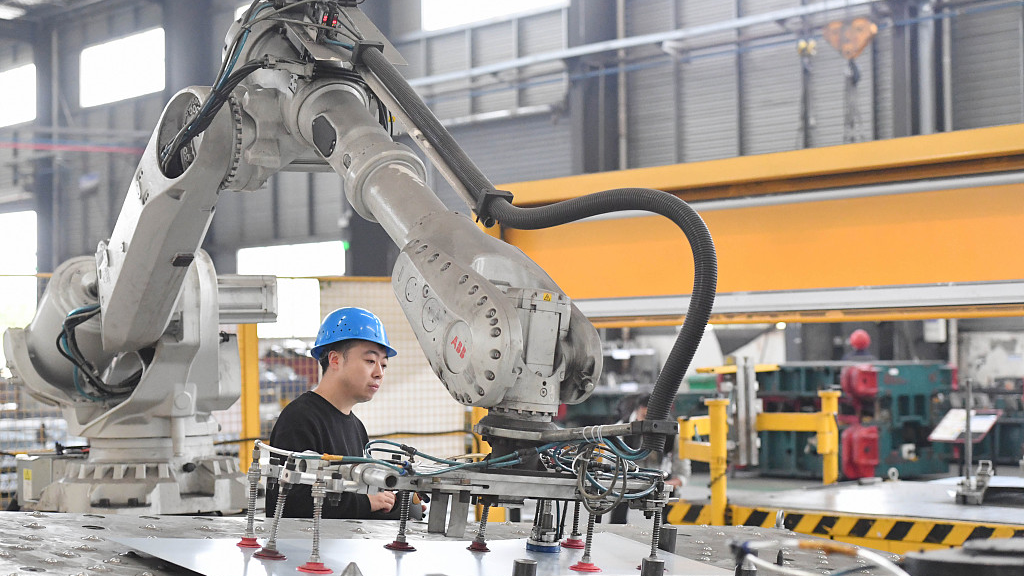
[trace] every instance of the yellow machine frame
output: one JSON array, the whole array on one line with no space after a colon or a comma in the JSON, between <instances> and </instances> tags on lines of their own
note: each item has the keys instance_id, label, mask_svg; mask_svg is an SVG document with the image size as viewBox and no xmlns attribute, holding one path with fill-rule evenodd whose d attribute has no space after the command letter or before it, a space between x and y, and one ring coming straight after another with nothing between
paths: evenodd
<instances>
[{"instance_id":1,"label":"yellow machine frame","mask_svg":"<svg viewBox=\"0 0 1024 576\"><path fill-rule=\"evenodd\" d=\"M680 429L679 458L709 463L711 494L711 502L700 518L700 522L715 525L726 525L727 499L728 411L729 399L710 398L703 401L709 410L709 415L678 419ZM838 470L839 438L837 422L839 391L818 391L822 404L821 411L816 413L758 413L755 426L757 431L804 431L817 433L817 453L823 456L823 484L832 484L838 480ZM669 523L681 523L689 506L674 507L667 517ZM694 437L709 437L707 442L693 440Z\"/></svg>"},{"instance_id":2,"label":"yellow machine frame","mask_svg":"<svg viewBox=\"0 0 1024 576\"><path fill-rule=\"evenodd\" d=\"M1024 278L1024 252L1009 248L1019 245L1024 224L1024 184L987 185L967 177L1024 169L1024 125L1006 126L710 161L508 184L518 206L542 205L601 190L622 187L646 187L666 190L690 201L793 193L794 203L701 211L715 241L719 259L718 293L805 290L1015 280ZM668 219L642 216L588 221L537 231L502 229L503 238L524 250L576 300L688 294L693 271L684 236ZM926 309L909 306L896 309L819 311L804 313L716 316L712 322L827 321L1023 315L1024 304L984 306L958 305ZM923 191L801 202L799 192L913 183L923 186ZM672 324L676 318L624 318L616 325ZM933 178L963 178L961 188L955 179L927 188Z\"/></svg>"}]
</instances>

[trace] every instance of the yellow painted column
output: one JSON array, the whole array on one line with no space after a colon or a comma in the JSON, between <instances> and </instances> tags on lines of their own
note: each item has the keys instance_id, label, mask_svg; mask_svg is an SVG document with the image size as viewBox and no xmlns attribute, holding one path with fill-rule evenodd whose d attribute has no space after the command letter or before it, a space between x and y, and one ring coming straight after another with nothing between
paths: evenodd
<instances>
[{"instance_id":1,"label":"yellow painted column","mask_svg":"<svg viewBox=\"0 0 1024 576\"><path fill-rule=\"evenodd\" d=\"M504 507L493 506L488 513L488 522L504 522L506 518L506 511ZM471 426L475 426L480 420L488 414L488 410L478 407L473 407L471 411ZM474 447L481 453L486 454L492 452L489 444L481 439L477 442L477 438L474 433ZM476 517L478 522L482 516L483 507L480 505L476 505Z\"/></svg>"},{"instance_id":2,"label":"yellow painted column","mask_svg":"<svg viewBox=\"0 0 1024 576\"><path fill-rule=\"evenodd\" d=\"M259 407L260 403L259 360L257 328L256 324L239 324L238 329L238 341L241 369L241 398L242 438L257 438L260 434L260 420ZM239 445L240 468L244 473L249 467L252 461L253 441L247 441Z\"/></svg>"},{"instance_id":3,"label":"yellow painted column","mask_svg":"<svg viewBox=\"0 0 1024 576\"><path fill-rule=\"evenodd\" d=\"M726 399L705 399L704 404L708 406L710 419L710 440L711 457L709 465L711 481L711 499L710 524L715 525L724 525L727 502L726 492L727 484L728 425L727 418L727 407L730 402Z\"/></svg>"},{"instance_id":4,"label":"yellow painted column","mask_svg":"<svg viewBox=\"0 0 1024 576\"><path fill-rule=\"evenodd\" d=\"M821 412L823 421L817 435L818 445L818 453L822 455L823 477L823 484L831 484L838 481L838 465L839 439L837 423L838 402L841 392L830 390L818 391L821 402Z\"/></svg>"}]
</instances>

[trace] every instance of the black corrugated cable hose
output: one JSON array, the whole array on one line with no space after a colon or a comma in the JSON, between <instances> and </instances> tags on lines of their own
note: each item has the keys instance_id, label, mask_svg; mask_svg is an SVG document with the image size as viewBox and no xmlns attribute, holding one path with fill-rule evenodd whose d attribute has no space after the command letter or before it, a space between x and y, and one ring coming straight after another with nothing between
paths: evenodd
<instances>
[{"instance_id":1,"label":"black corrugated cable hose","mask_svg":"<svg viewBox=\"0 0 1024 576\"><path fill-rule=\"evenodd\" d=\"M711 236L701 217L685 202L673 195L659 190L640 188L625 188L596 193L546 206L534 208L522 208L514 206L503 200L493 200L490 205L491 213L502 225L520 229L534 229L547 228L606 213L630 210L644 210L667 217L683 230L690 244L694 260L694 284L688 309L683 325L656 383L650 399L646 419L651 420L667 420L681 381L693 358L711 314L717 286L717 256ZM644 437L643 448L659 452L664 450L665 436L647 433Z\"/></svg>"},{"instance_id":2,"label":"black corrugated cable hose","mask_svg":"<svg viewBox=\"0 0 1024 576\"><path fill-rule=\"evenodd\" d=\"M476 166L407 81L379 50L368 49L362 52L362 62L380 81L389 91L417 128L437 151L461 182L475 198L485 190L493 190L493 186L486 177Z\"/></svg>"},{"instance_id":3,"label":"black corrugated cable hose","mask_svg":"<svg viewBox=\"0 0 1024 576\"><path fill-rule=\"evenodd\" d=\"M712 309L717 285L717 256L709 231L700 216L686 203L672 194L657 190L640 188L627 188L601 192L538 208L519 208L499 197L493 198L483 207L503 225L519 229L537 229L555 226L606 213L631 210L644 210L668 217L682 229L692 248L695 269L694 285L685 321L652 393L648 407L647 420L666 420L682 379L686 372L702 337ZM383 84L468 191L476 197L494 190L493 186L457 143L415 91L379 50L369 49L362 52L362 62ZM664 450L665 436L656 434L645 434L642 448L660 452Z\"/></svg>"}]
</instances>

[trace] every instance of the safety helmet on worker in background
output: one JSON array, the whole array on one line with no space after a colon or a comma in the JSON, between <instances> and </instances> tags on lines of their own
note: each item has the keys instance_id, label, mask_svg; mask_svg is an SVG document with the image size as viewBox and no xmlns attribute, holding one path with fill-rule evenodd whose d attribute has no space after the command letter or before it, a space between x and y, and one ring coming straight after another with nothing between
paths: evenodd
<instances>
[{"instance_id":1,"label":"safety helmet on worker in background","mask_svg":"<svg viewBox=\"0 0 1024 576\"><path fill-rule=\"evenodd\" d=\"M321 324L314 346L310 352L313 357L319 361L321 354L333 344L344 340L359 339L379 344L387 348L387 357L394 357L398 352L390 346L383 324L377 316L365 309L354 307L345 307L335 310L326 316Z\"/></svg>"},{"instance_id":2,"label":"safety helmet on worker in background","mask_svg":"<svg viewBox=\"0 0 1024 576\"><path fill-rule=\"evenodd\" d=\"M850 334L849 343L853 349L862 351L867 349L871 343L870 335L863 329L857 329Z\"/></svg>"}]
</instances>

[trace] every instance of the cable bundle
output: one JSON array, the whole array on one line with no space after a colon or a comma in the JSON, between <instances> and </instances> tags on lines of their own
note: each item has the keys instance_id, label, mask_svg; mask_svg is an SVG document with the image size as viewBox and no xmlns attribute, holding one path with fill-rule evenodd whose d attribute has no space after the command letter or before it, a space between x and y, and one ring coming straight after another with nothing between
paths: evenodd
<instances>
[{"instance_id":1,"label":"cable bundle","mask_svg":"<svg viewBox=\"0 0 1024 576\"><path fill-rule=\"evenodd\" d=\"M87 399L94 401L104 401L125 396L131 392L141 379L142 373L141 369L113 387L104 382L97 368L84 356L79 347L76 335L76 328L99 314L101 307L97 304L77 308L69 312L64 321L56 342L58 352L74 365L74 385L77 392ZM80 375L84 375L84 379L96 394L86 391L80 380Z\"/></svg>"},{"instance_id":2,"label":"cable bundle","mask_svg":"<svg viewBox=\"0 0 1024 576\"><path fill-rule=\"evenodd\" d=\"M211 92L199 106L197 112L189 115L181 128L160 151L160 165L165 175L172 178L181 175L187 167L183 161L182 152L186 145L208 128L235 88L255 70L274 67L277 62L295 62L287 59L274 59L268 56L251 60L234 69L254 25L268 21L294 24L314 28L318 31L315 41L352 50L356 42L363 39L354 22L335 2L324 2L316 0L299 0L274 10L275 3L264 0L255 0L241 17L243 23L227 48ZM312 5L323 5L329 8L328 13L337 12L342 18L331 18L331 25L321 24L314 21L283 17L284 13ZM367 90L376 101L379 123L393 135L393 120L381 103ZM353 80L365 85L357 74L344 70L332 70L330 74ZM267 13L260 15L262 11L270 9ZM339 37L352 42L342 42ZM327 72L316 68L317 72Z\"/></svg>"}]
</instances>

